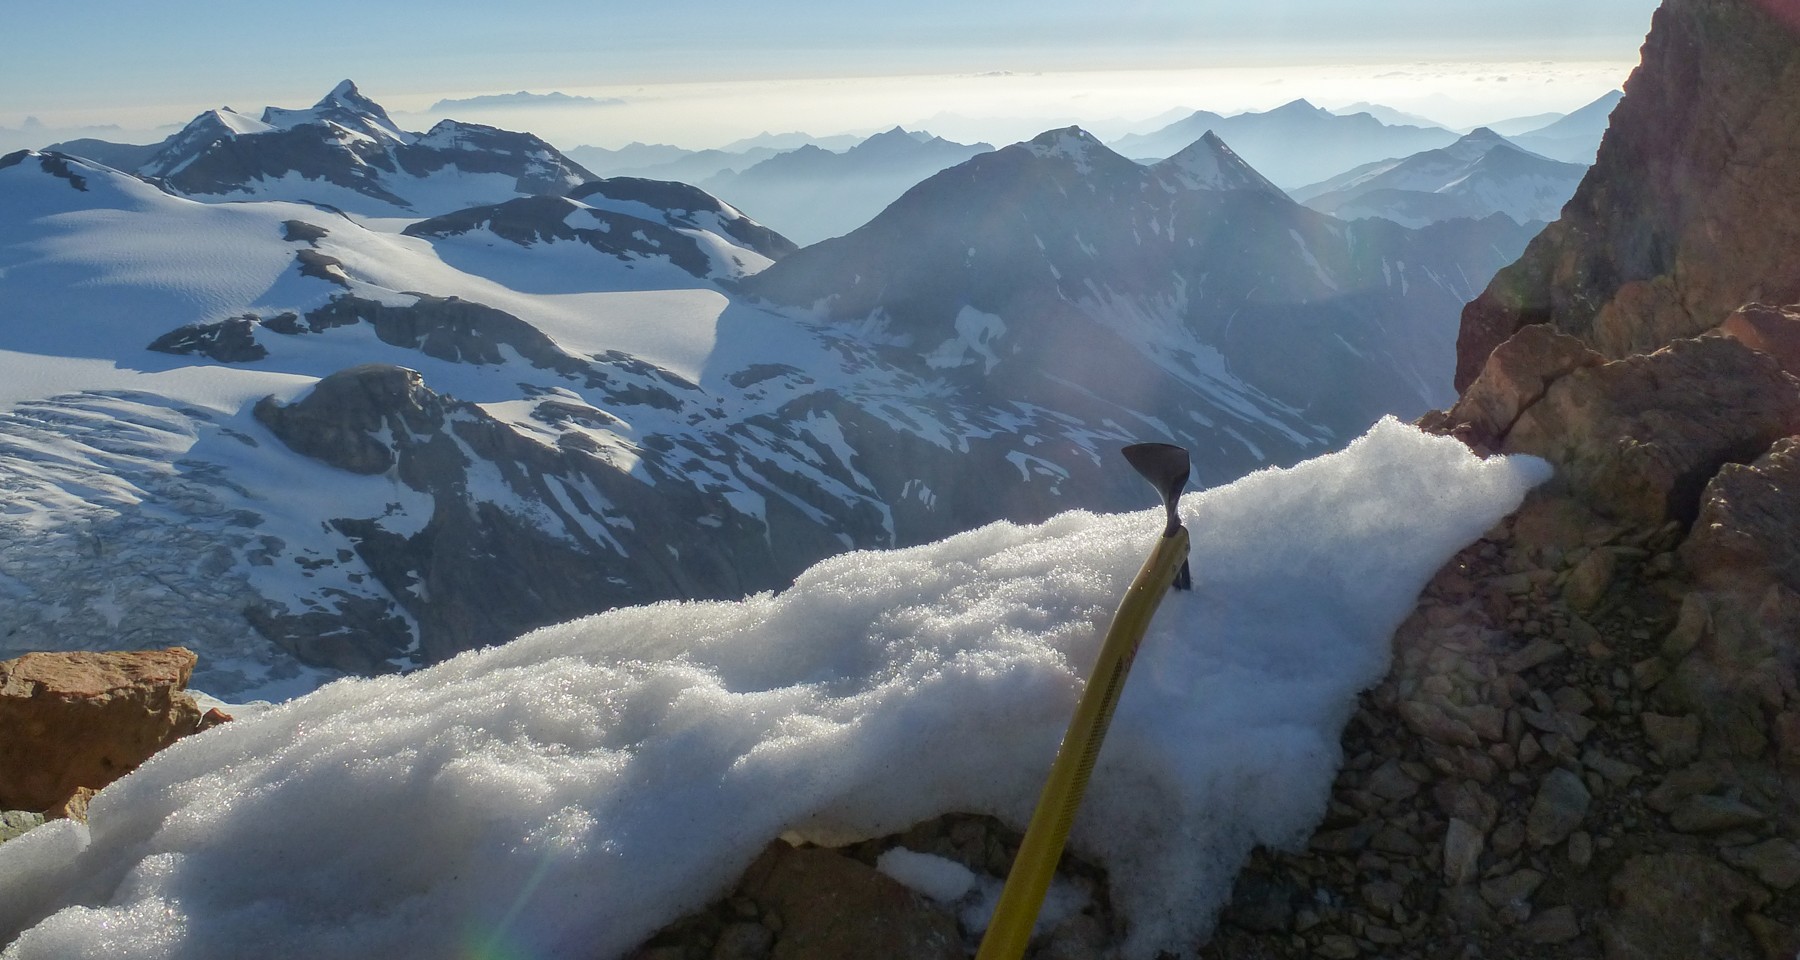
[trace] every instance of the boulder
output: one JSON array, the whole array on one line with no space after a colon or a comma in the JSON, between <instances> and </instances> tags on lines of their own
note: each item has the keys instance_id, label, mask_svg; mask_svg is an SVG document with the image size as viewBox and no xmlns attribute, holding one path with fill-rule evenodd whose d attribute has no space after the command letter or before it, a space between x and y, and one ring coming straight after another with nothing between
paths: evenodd
<instances>
[{"instance_id":1,"label":"boulder","mask_svg":"<svg viewBox=\"0 0 1800 960\"><path fill-rule=\"evenodd\" d=\"M1523 410L1539 400L1552 382L1575 370L1598 365L1606 358L1586 347L1579 339L1563 334L1546 324L1527 324L1493 350L1480 372L1448 414L1451 424L1469 424L1472 438L1496 449Z\"/></svg>"},{"instance_id":2,"label":"boulder","mask_svg":"<svg viewBox=\"0 0 1800 960\"><path fill-rule=\"evenodd\" d=\"M1626 862L1611 881L1612 912L1601 928L1608 960L1721 960L1755 955L1750 934L1735 916L1746 908L1757 909L1769 900L1768 892L1716 860L1693 854L1675 853L1637 856Z\"/></svg>"},{"instance_id":3,"label":"boulder","mask_svg":"<svg viewBox=\"0 0 1800 960\"><path fill-rule=\"evenodd\" d=\"M60 808L83 787L97 790L130 772L150 756L180 738L201 729L201 710L184 690L198 658L183 647L155 651L34 653L0 663L0 729L8 732L0 741L0 808L42 811Z\"/></svg>"},{"instance_id":4,"label":"boulder","mask_svg":"<svg viewBox=\"0 0 1800 960\"><path fill-rule=\"evenodd\" d=\"M1527 836L1533 848L1539 848L1560 842L1579 826L1587 814L1592 797L1590 791L1579 776L1563 768L1556 768L1544 778L1530 811L1527 823Z\"/></svg>"},{"instance_id":5,"label":"boulder","mask_svg":"<svg viewBox=\"0 0 1800 960\"><path fill-rule=\"evenodd\" d=\"M1800 515L1800 438L1788 437L1776 442L1765 454L1749 464L1726 463L1705 487L1695 523L1679 554L1696 580L1708 588L1760 597L1772 583L1800 592L1800 529L1792 519Z\"/></svg>"},{"instance_id":6,"label":"boulder","mask_svg":"<svg viewBox=\"0 0 1800 960\"><path fill-rule=\"evenodd\" d=\"M1655 528L1672 519L1686 524L1698 514L1703 488L1724 463L1753 461L1780 438L1800 432L1800 382L1782 371L1773 359L1726 337L1676 340L1655 352L1576 370L1550 384L1541 400L1524 410L1505 439L1502 452L1535 454L1550 461L1575 495L1597 511L1633 525Z\"/></svg>"},{"instance_id":7,"label":"boulder","mask_svg":"<svg viewBox=\"0 0 1800 960\"><path fill-rule=\"evenodd\" d=\"M425 388L419 372L387 364L366 364L345 369L322 379L308 395L286 405L269 396L254 406L255 417L293 450L349 472L366 475L382 474L397 463L388 438L433 433L443 424L443 403Z\"/></svg>"}]
</instances>

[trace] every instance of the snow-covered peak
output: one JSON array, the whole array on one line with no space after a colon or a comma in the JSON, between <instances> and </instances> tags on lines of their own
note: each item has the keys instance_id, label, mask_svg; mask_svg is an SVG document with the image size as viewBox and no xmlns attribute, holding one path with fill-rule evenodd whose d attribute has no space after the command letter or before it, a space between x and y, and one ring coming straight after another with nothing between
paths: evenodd
<instances>
[{"instance_id":1,"label":"snow-covered peak","mask_svg":"<svg viewBox=\"0 0 1800 960\"><path fill-rule=\"evenodd\" d=\"M1155 170L1180 187L1202 190L1252 190L1268 192L1285 198L1285 194L1242 159L1220 138L1209 129L1201 138L1180 152L1155 165Z\"/></svg>"},{"instance_id":2,"label":"snow-covered peak","mask_svg":"<svg viewBox=\"0 0 1800 960\"><path fill-rule=\"evenodd\" d=\"M305 124L332 122L375 138L404 144L413 142L416 137L398 127L381 106L361 93L353 82L346 79L309 109L293 109L266 107L261 118L263 123L275 128L288 129Z\"/></svg>"},{"instance_id":3,"label":"snow-covered peak","mask_svg":"<svg viewBox=\"0 0 1800 960\"><path fill-rule=\"evenodd\" d=\"M345 104L359 102L365 104L374 104L361 94L353 81L347 78L334 87L316 106L323 107L334 102Z\"/></svg>"},{"instance_id":4,"label":"snow-covered peak","mask_svg":"<svg viewBox=\"0 0 1800 960\"><path fill-rule=\"evenodd\" d=\"M514 132L488 125L447 119L434 124L428 132L414 141L417 147L448 150L481 151L499 153L538 152L547 158L549 145L532 135Z\"/></svg>"},{"instance_id":5,"label":"snow-covered peak","mask_svg":"<svg viewBox=\"0 0 1800 960\"><path fill-rule=\"evenodd\" d=\"M1473 162L1483 156L1489 151L1497 147L1513 147L1510 141L1486 127L1479 127L1465 135L1454 143L1441 149L1443 153L1463 162Z\"/></svg>"},{"instance_id":6,"label":"snow-covered peak","mask_svg":"<svg viewBox=\"0 0 1800 960\"><path fill-rule=\"evenodd\" d=\"M202 112L163 143L138 171L151 176L167 176L181 169L214 143L223 140L269 132L278 128L225 107Z\"/></svg>"},{"instance_id":7,"label":"snow-covered peak","mask_svg":"<svg viewBox=\"0 0 1800 960\"><path fill-rule=\"evenodd\" d=\"M1112 153L1100 141L1077 125L1046 131L1018 145L1037 157L1066 159L1074 162L1080 172L1088 172L1092 158L1098 154L1108 154Z\"/></svg>"},{"instance_id":8,"label":"snow-covered peak","mask_svg":"<svg viewBox=\"0 0 1800 960\"><path fill-rule=\"evenodd\" d=\"M236 112L229 107L222 107L202 114L197 120L209 120L216 123L234 135L254 134L268 131L274 128L253 117Z\"/></svg>"}]
</instances>

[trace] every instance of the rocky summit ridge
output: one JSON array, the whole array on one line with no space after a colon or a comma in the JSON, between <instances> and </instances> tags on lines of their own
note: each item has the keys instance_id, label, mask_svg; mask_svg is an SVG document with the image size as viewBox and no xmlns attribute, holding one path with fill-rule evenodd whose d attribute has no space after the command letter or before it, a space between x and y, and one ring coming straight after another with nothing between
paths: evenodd
<instances>
[{"instance_id":1,"label":"rocky summit ridge","mask_svg":"<svg viewBox=\"0 0 1800 960\"><path fill-rule=\"evenodd\" d=\"M469 122L443 119L422 135L401 129L382 107L346 79L309 109L267 107L258 119L224 108L205 111L141 157L132 149L96 141L79 145L79 153L153 179L172 194L200 198L312 200L371 215L434 214L517 196L557 195L596 177L537 136Z\"/></svg>"}]
</instances>

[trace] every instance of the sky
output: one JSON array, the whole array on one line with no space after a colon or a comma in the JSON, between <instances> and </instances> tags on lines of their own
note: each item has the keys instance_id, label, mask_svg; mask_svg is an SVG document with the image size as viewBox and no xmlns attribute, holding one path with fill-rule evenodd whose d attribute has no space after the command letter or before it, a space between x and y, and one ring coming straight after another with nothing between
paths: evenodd
<instances>
[{"instance_id":1,"label":"sky","mask_svg":"<svg viewBox=\"0 0 1800 960\"><path fill-rule=\"evenodd\" d=\"M57 820L0 846L0 937L5 960L223 960L304 952L309 959L620 957L665 923L725 892L768 841L790 830L823 842L889 834L948 812L988 811L1023 827L1116 604L1164 524L1160 507L1127 514L1064 513L1037 527L997 523L921 548L845 554L820 563L779 595L627 608L552 627L403 676L348 680L178 742L92 800L89 825ZM1460 442L1386 419L1343 451L1184 497L1195 588L1166 597L1137 653L1071 837L1072 848L1110 871L1110 901L1126 922L1128 960L1195 943L1254 844L1301 845L1323 813L1357 692L1386 674L1390 637L1439 565L1514 508L1550 467L1532 457L1475 458ZM962 913L981 926L999 878L985 877L970 890L936 889L937 896L975 898Z\"/></svg>"},{"instance_id":2,"label":"sky","mask_svg":"<svg viewBox=\"0 0 1800 960\"><path fill-rule=\"evenodd\" d=\"M1359 5L1332 0L1264 0L1255 4L1166 0L928 0L896 5L826 3L816 0L607 2L550 0L503 5L463 0L388 0L379 4L325 0L302 7L260 4L162 3L94 0L75 9L43 4L14 5L0 43L0 148L90 125L119 124L118 139L148 141L148 134L222 104L250 113L266 105L307 106L346 77L395 112L419 117L437 99L518 91L558 91L626 102L577 114L521 116L510 121L563 145L617 146L635 139L706 148L764 130L801 129L821 135L917 124L944 112L991 122L955 131L968 139L988 128L1002 140L1040 120L1122 125L1176 108L1265 109L1302 95L1325 107L1371 98L1457 126L1580 106L1621 83L1636 60L1655 0L1387 0Z\"/></svg>"}]
</instances>

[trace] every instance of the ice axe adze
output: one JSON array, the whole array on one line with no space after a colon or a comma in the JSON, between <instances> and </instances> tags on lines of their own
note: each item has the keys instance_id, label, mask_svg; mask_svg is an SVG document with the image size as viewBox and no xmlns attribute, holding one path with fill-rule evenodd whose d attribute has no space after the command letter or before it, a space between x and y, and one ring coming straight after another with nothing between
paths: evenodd
<instances>
[{"instance_id":1,"label":"ice axe adze","mask_svg":"<svg viewBox=\"0 0 1800 960\"><path fill-rule=\"evenodd\" d=\"M1161 538L1127 590L1103 642L1097 661L1057 754L975 960L1017 960L1023 956L1079 806L1136 650L1158 605L1171 585L1184 590L1192 585L1188 565L1189 535L1177 515L1177 501L1190 473L1189 451L1171 444L1149 443L1127 446L1121 451L1128 462L1159 491L1168 516Z\"/></svg>"}]
</instances>

